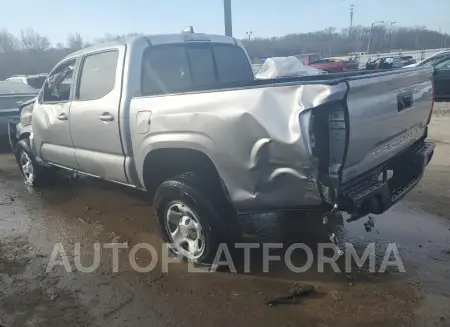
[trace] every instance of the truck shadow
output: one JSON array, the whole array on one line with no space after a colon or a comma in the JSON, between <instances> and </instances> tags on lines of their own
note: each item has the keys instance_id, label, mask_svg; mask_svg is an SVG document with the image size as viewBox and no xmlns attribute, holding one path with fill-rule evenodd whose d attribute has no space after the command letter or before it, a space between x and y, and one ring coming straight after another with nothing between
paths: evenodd
<instances>
[{"instance_id":1,"label":"truck shadow","mask_svg":"<svg viewBox=\"0 0 450 327\"><path fill-rule=\"evenodd\" d=\"M339 282L352 284L357 281L372 282L381 282L385 276L389 276L390 272L379 274L379 269L386 249L382 246L375 249L375 270L370 269L368 260L360 268L356 263L355 259L346 253L353 248L356 254L361 257L369 243L362 241L355 243L350 243L345 226L344 220L338 220L333 223L332 230L340 241L340 247L344 250L344 254L339 256L335 245L330 242L328 235L328 230L322 221L323 213L314 213L298 211L275 213L246 217L242 217L253 231L252 239L245 241L255 247L246 258L243 248L231 248L234 267L238 274L293 280L329 282ZM221 268L225 271L233 270L225 265ZM361 233L365 233L362 228Z\"/></svg>"}]
</instances>

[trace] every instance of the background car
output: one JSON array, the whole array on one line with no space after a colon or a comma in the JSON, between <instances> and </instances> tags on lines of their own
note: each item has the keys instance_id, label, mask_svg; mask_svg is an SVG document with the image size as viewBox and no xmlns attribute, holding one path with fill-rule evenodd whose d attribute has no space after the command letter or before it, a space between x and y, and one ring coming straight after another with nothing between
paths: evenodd
<instances>
[{"instance_id":1,"label":"background car","mask_svg":"<svg viewBox=\"0 0 450 327\"><path fill-rule=\"evenodd\" d=\"M440 52L421 61L416 63L405 66L404 68L408 68L412 67L421 66L433 61L433 62L437 60L441 60L441 59L446 57L446 56L450 55L450 50L446 50Z\"/></svg>"},{"instance_id":2,"label":"background car","mask_svg":"<svg viewBox=\"0 0 450 327\"><path fill-rule=\"evenodd\" d=\"M28 101L36 97L38 93L38 91L29 85L15 81L16 82L6 81L0 81L0 137L2 138L8 134L8 121L17 121L19 118L19 107L26 103Z\"/></svg>"},{"instance_id":3,"label":"background car","mask_svg":"<svg viewBox=\"0 0 450 327\"><path fill-rule=\"evenodd\" d=\"M366 70L388 69L391 69L400 68L404 67L405 59L402 57L385 56L387 57L383 57L377 58L373 61L371 61L370 57L366 64Z\"/></svg>"},{"instance_id":4,"label":"background car","mask_svg":"<svg viewBox=\"0 0 450 327\"><path fill-rule=\"evenodd\" d=\"M446 101L450 100L450 54L440 60L436 61L429 61L421 66L433 66L435 70L433 79L434 85L435 99L438 101Z\"/></svg>"},{"instance_id":5,"label":"background car","mask_svg":"<svg viewBox=\"0 0 450 327\"><path fill-rule=\"evenodd\" d=\"M354 60L347 60L331 58L327 58L325 59L319 60L315 62L310 63L309 66L314 67L314 68L328 72L337 72L350 71L354 71L358 70L359 66L359 62Z\"/></svg>"},{"instance_id":6,"label":"background car","mask_svg":"<svg viewBox=\"0 0 450 327\"><path fill-rule=\"evenodd\" d=\"M401 61L402 59L403 66L411 65L416 63L416 60L411 56L400 56Z\"/></svg>"},{"instance_id":7,"label":"background car","mask_svg":"<svg viewBox=\"0 0 450 327\"><path fill-rule=\"evenodd\" d=\"M29 85L35 89L40 90L46 79L48 75L48 74L44 73L46 74L26 75L15 75L8 78L4 81L17 82L21 82L25 84Z\"/></svg>"},{"instance_id":8,"label":"background car","mask_svg":"<svg viewBox=\"0 0 450 327\"><path fill-rule=\"evenodd\" d=\"M308 54L304 54L296 55L295 57L300 60L300 62L304 65L310 65L310 64L319 60L323 59L322 55L318 53L310 53Z\"/></svg>"}]
</instances>

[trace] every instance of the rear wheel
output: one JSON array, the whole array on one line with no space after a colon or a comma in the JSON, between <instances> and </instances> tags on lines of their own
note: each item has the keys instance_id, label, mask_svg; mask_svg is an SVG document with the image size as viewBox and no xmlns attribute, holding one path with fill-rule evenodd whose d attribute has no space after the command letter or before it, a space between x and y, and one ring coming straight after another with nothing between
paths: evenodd
<instances>
[{"instance_id":1,"label":"rear wheel","mask_svg":"<svg viewBox=\"0 0 450 327\"><path fill-rule=\"evenodd\" d=\"M23 139L18 142L16 149L16 158L17 162L22 174L24 182L27 185L39 187L47 185L53 180L53 176L51 168L48 168L38 164L32 151L31 150L28 139Z\"/></svg>"},{"instance_id":2,"label":"rear wheel","mask_svg":"<svg viewBox=\"0 0 450 327\"><path fill-rule=\"evenodd\" d=\"M207 182L194 173L185 173L174 177L162 183L155 192L154 205L164 240L169 243L169 248L177 254L192 262L206 264L212 263L216 255L216 251L220 244L231 240L229 232L232 228L235 217L221 189L211 181Z\"/></svg>"}]
</instances>

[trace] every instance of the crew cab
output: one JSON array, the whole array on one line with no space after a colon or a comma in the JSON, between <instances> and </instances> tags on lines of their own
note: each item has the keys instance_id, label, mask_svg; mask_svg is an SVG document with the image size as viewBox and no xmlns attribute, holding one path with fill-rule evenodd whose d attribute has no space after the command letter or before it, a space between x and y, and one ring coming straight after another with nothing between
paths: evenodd
<instances>
[{"instance_id":1,"label":"crew cab","mask_svg":"<svg viewBox=\"0 0 450 327\"><path fill-rule=\"evenodd\" d=\"M22 110L20 123L11 131L17 141L14 146L18 164L27 185L42 186L48 182L57 167L145 190L153 201L164 239L172 244L172 249L192 261L211 262L218 244L240 235L239 216L244 213L291 209L311 210L337 208L358 218L369 213L383 213L418 183L433 153L434 144L425 140L433 103L432 68L415 68L398 71L358 72L261 80L255 80L247 54L239 41L230 37L192 33L143 36L84 49L65 57L50 73L36 101Z\"/></svg>"}]
</instances>

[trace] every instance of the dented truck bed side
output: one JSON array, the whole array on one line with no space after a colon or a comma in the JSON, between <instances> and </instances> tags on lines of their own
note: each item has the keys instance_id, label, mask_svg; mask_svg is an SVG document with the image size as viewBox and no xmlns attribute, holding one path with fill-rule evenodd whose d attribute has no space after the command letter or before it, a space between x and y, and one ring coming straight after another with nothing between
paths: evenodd
<instances>
[{"instance_id":1,"label":"dented truck bed side","mask_svg":"<svg viewBox=\"0 0 450 327\"><path fill-rule=\"evenodd\" d=\"M205 153L215 165L237 211L245 211L299 208L339 202L340 187L396 156L426 136L426 125L432 103L431 69L371 74L345 74L331 78L306 77L244 87L184 94L177 94L160 97L137 97L132 99L130 109L131 142L140 183L144 183L142 172L145 158L149 152L162 148L188 148ZM407 108L399 109L399 94L413 100ZM142 134L138 127L144 125L146 119L152 120L148 132ZM151 108L151 118L141 113L147 108Z\"/></svg>"}]
</instances>

